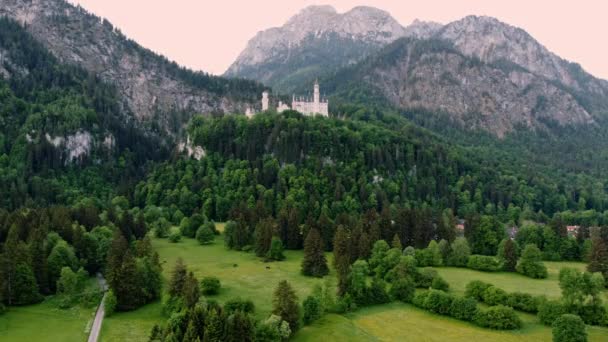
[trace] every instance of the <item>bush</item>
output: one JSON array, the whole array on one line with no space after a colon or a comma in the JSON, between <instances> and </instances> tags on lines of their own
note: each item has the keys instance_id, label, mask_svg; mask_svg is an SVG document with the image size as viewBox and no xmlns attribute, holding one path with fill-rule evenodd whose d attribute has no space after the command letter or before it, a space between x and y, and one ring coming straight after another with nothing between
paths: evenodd
<instances>
[{"instance_id":1,"label":"bush","mask_svg":"<svg viewBox=\"0 0 608 342\"><path fill-rule=\"evenodd\" d=\"M213 242L215 236L213 231L208 227L207 228L206 224L198 228L196 232L196 240L202 245L209 244Z\"/></svg>"},{"instance_id":2,"label":"bush","mask_svg":"<svg viewBox=\"0 0 608 342\"><path fill-rule=\"evenodd\" d=\"M542 253L535 244L528 244L525 248L519 261L516 267L516 271L521 274L532 278L541 279L547 278L548 274L547 270L542 261Z\"/></svg>"},{"instance_id":3,"label":"bush","mask_svg":"<svg viewBox=\"0 0 608 342\"><path fill-rule=\"evenodd\" d=\"M216 277L205 277L201 280L201 284L200 282L202 293L205 295L214 295L218 294L221 287L221 285L220 280Z\"/></svg>"},{"instance_id":4,"label":"bush","mask_svg":"<svg viewBox=\"0 0 608 342\"><path fill-rule=\"evenodd\" d=\"M586 324L593 325L608 325L608 314L606 308L601 304L593 304L592 303L585 305L578 305L566 306L566 312L578 315Z\"/></svg>"},{"instance_id":5,"label":"bush","mask_svg":"<svg viewBox=\"0 0 608 342\"><path fill-rule=\"evenodd\" d=\"M405 277L398 280L394 282L389 292L391 297L395 300L398 300L406 303L410 303L414 297L415 289L415 285L409 277Z\"/></svg>"},{"instance_id":6,"label":"bush","mask_svg":"<svg viewBox=\"0 0 608 342\"><path fill-rule=\"evenodd\" d=\"M565 314L556 319L552 326L553 342L587 342L587 334L585 329L585 325L582 319L578 315Z\"/></svg>"},{"instance_id":7,"label":"bush","mask_svg":"<svg viewBox=\"0 0 608 342\"><path fill-rule=\"evenodd\" d=\"M411 256L415 257L416 251L414 247L410 246L407 246L403 251L403 255L406 256Z\"/></svg>"},{"instance_id":8,"label":"bush","mask_svg":"<svg viewBox=\"0 0 608 342\"><path fill-rule=\"evenodd\" d=\"M169 236L169 241L173 243L176 243L180 241L182 237L182 235L180 231L176 230L172 232L171 233Z\"/></svg>"},{"instance_id":9,"label":"bush","mask_svg":"<svg viewBox=\"0 0 608 342\"><path fill-rule=\"evenodd\" d=\"M451 246L451 251L448 257L447 264L451 266L465 267L468 261L469 256L471 255L471 251L466 238L462 237L457 237L453 242Z\"/></svg>"},{"instance_id":10,"label":"bush","mask_svg":"<svg viewBox=\"0 0 608 342\"><path fill-rule=\"evenodd\" d=\"M449 315L453 300L455 300L453 296L445 292L437 290L429 290L427 297L424 302L424 308L432 312L443 315Z\"/></svg>"},{"instance_id":11,"label":"bush","mask_svg":"<svg viewBox=\"0 0 608 342\"><path fill-rule=\"evenodd\" d=\"M416 287L423 288L427 288L431 287L433 279L435 279L438 275L437 271L435 269L429 268L424 268L420 270L416 276Z\"/></svg>"},{"instance_id":12,"label":"bush","mask_svg":"<svg viewBox=\"0 0 608 342\"><path fill-rule=\"evenodd\" d=\"M522 322L513 309L502 305L494 306L487 309L478 311L474 318L474 322L478 325L482 327L500 330L512 330L520 328L522 326Z\"/></svg>"},{"instance_id":13,"label":"bush","mask_svg":"<svg viewBox=\"0 0 608 342\"><path fill-rule=\"evenodd\" d=\"M313 322L318 319L322 316L322 306L320 301L318 297L314 296L308 296L303 302L303 319L305 326Z\"/></svg>"},{"instance_id":14,"label":"bush","mask_svg":"<svg viewBox=\"0 0 608 342\"><path fill-rule=\"evenodd\" d=\"M515 309L530 313L534 313L538 312L538 308L540 304L546 300L544 296L533 296L529 294L518 292L509 293L506 305L514 308Z\"/></svg>"},{"instance_id":15,"label":"bush","mask_svg":"<svg viewBox=\"0 0 608 342\"><path fill-rule=\"evenodd\" d=\"M467 268L469 268L481 271L489 272L493 272L500 271L502 268L500 261L496 258L492 256L478 255L472 255L468 257Z\"/></svg>"},{"instance_id":16,"label":"bush","mask_svg":"<svg viewBox=\"0 0 608 342\"><path fill-rule=\"evenodd\" d=\"M386 290L386 284L382 279L374 278L369 288L366 289L366 302L371 305L376 304L382 304L390 302L390 297Z\"/></svg>"},{"instance_id":17,"label":"bush","mask_svg":"<svg viewBox=\"0 0 608 342\"><path fill-rule=\"evenodd\" d=\"M113 291L109 290L106 295L104 302L104 316L107 317L111 316L115 311L117 306L117 299Z\"/></svg>"},{"instance_id":18,"label":"bush","mask_svg":"<svg viewBox=\"0 0 608 342\"><path fill-rule=\"evenodd\" d=\"M431 286L432 288L437 290L446 291L446 293L449 289L449 283L441 277L440 276L436 276L432 281Z\"/></svg>"},{"instance_id":19,"label":"bush","mask_svg":"<svg viewBox=\"0 0 608 342\"><path fill-rule=\"evenodd\" d=\"M241 311L245 313L253 313L255 309L254 303L250 300L244 300L240 298L235 298L230 300L229 300L224 304L224 308L228 314L232 313L236 311Z\"/></svg>"},{"instance_id":20,"label":"bush","mask_svg":"<svg viewBox=\"0 0 608 342\"><path fill-rule=\"evenodd\" d=\"M4 304L0 302L0 316L6 313L7 310L5 305Z\"/></svg>"},{"instance_id":21,"label":"bush","mask_svg":"<svg viewBox=\"0 0 608 342\"><path fill-rule=\"evenodd\" d=\"M490 286L484 291L482 296L483 302L491 306L499 305L506 305L508 300L508 296L507 292L495 286Z\"/></svg>"},{"instance_id":22,"label":"bush","mask_svg":"<svg viewBox=\"0 0 608 342\"><path fill-rule=\"evenodd\" d=\"M267 259L269 260L280 261L285 259L283 252L284 249L283 244L280 238L276 237L272 237L270 248L267 255Z\"/></svg>"},{"instance_id":23,"label":"bush","mask_svg":"<svg viewBox=\"0 0 608 342\"><path fill-rule=\"evenodd\" d=\"M541 323L550 326L561 316L567 313L565 305L559 301L546 301L539 306L538 313L538 317Z\"/></svg>"},{"instance_id":24,"label":"bush","mask_svg":"<svg viewBox=\"0 0 608 342\"><path fill-rule=\"evenodd\" d=\"M341 314L357 310L357 306L351 295L347 293L338 300L335 306L335 312Z\"/></svg>"},{"instance_id":25,"label":"bush","mask_svg":"<svg viewBox=\"0 0 608 342\"><path fill-rule=\"evenodd\" d=\"M429 294L429 291L422 291L420 292L416 292L412 300L412 304L417 307L420 308L425 309L425 303L427 298Z\"/></svg>"},{"instance_id":26,"label":"bush","mask_svg":"<svg viewBox=\"0 0 608 342\"><path fill-rule=\"evenodd\" d=\"M476 280L469 282L466 287L465 294L466 297L469 297L479 301L483 301L483 295L485 291L488 287L492 286L492 284L486 283L482 281Z\"/></svg>"},{"instance_id":27,"label":"bush","mask_svg":"<svg viewBox=\"0 0 608 342\"><path fill-rule=\"evenodd\" d=\"M477 303L474 299L470 298L462 297L454 298L450 310L450 316L460 320L467 321L472 321L474 317L478 310Z\"/></svg>"}]
</instances>

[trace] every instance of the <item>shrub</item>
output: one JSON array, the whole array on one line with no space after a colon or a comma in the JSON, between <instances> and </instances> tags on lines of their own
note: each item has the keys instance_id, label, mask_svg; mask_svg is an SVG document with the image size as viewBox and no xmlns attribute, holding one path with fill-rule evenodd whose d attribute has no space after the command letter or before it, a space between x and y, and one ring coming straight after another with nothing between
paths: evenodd
<instances>
[{"instance_id":1,"label":"shrub","mask_svg":"<svg viewBox=\"0 0 608 342\"><path fill-rule=\"evenodd\" d=\"M224 304L224 308L229 314L236 311L241 311L245 313L253 313L255 309L254 303L250 300L244 300L240 298L236 298L229 300Z\"/></svg>"},{"instance_id":2,"label":"shrub","mask_svg":"<svg viewBox=\"0 0 608 342\"><path fill-rule=\"evenodd\" d=\"M398 280L394 282L389 292L391 297L395 300L398 300L407 303L411 302L414 296L415 290L415 285L409 277L405 277Z\"/></svg>"},{"instance_id":3,"label":"shrub","mask_svg":"<svg viewBox=\"0 0 608 342\"><path fill-rule=\"evenodd\" d=\"M593 325L608 325L608 314L606 308L601 304L595 304L591 303L584 305L572 305L570 306L566 305L566 312L578 315L586 324Z\"/></svg>"},{"instance_id":4,"label":"shrub","mask_svg":"<svg viewBox=\"0 0 608 342\"><path fill-rule=\"evenodd\" d=\"M474 299L470 298L463 297L459 297L453 299L450 309L450 316L460 320L467 321L472 321L478 309L477 307L477 303Z\"/></svg>"},{"instance_id":5,"label":"shrub","mask_svg":"<svg viewBox=\"0 0 608 342\"><path fill-rule=\"evenodd\" d=\"M109 290L106 295L105 297L104 304L104 316L107 317L111 316L115 311L117 306L117 299L113 291Z\"/></svg>"},{"instance_id":6,"label":"shrub","mask_svg":"<svg viewBox=\"0 0 608 342\"><path fill-rule=\"evenodd\" d=\"M587 334L585 329L585 325L583 321L579 316L570 314L564 314L555 320L552 326L553 342L587 342Z\"/></svg>"},{"instance_id":7,"label":"shrub","mask_svg":"<svg viewBox=\"0 0 608 342\"><path fill-rule=\"evenodd\" d=\"M521 257L516 267L517 272L521 274L529 277L538 279L547 278L548 274L547 270L542 261L542 253L535 244L528 244L524 249Z\"/></svg>"},{"instance_id":8,"label":"shrub","mask_svg":"<svg viewBox=\"0 0 608 342\"><path fill-rule=\"evenodd\" d=\"M446 291L446 293L449 289L449 283L441 277L440 276L436 276L432 281L431 286L432 288L437 290Z\"/></svg>"},{"instance_id":9,"label":"shrub","mask_svg":"<svg viewBox=\"0 0 608 342\"><path fill-rule=\"evenodd\" d=\"M366 289L366 300L367 304L382 304L390 302L390 297L386 290L386 282L378 278L374 278L369 288Z\"/></svg>"},{"instance_id":10,"label":"shrub","mask_svg":"<svg viewBox=\"0 0 608 342\"><path fill-rule=\"evenodd\" d=\"M467 268L469 268L481 271L489 272L493 272L500 271L502 268L500 261L496 258L492 256L478 255L472 255L468 257Z\"/></svg>"},{"instance_id":11,"label":"shrub","mask_svg":"<svg viewBox=\"0 0 608 342\"><path fill-rule=\"evenodd\" d=\"M313 322L318 319L322 316L322 306L320 301L318 297L310 295L303 302L303 319L305 326Z\"/></svg>"},{"instance_id":12,"label":"shrub","mask_svg":"<svg viewBox=\"0 0 608 342\"><path fill-rule=\"evenodd\" d=\"M427 288L431 287L433 279L437 277L438 275L437 271L435 269L429 268L424 268L420 270L416 276L416 287L423 288Z\"/></svg>"},{"instance_id":13,"label":"shrub","mask_svg":"<svg viewBox=\"0 0 608 342\"><path fill-rule=\"evenodd\" d=\"M204 277L201 281L201 289L203 294L206 295L214 295L218 294L221 287L221 285L220 280L216 277L211 277L213 276L209 277Z\"/></svg>"},{"instance_id":14,"label":"shrub","mask_svg":"<svg viewBox=\"0 0 608 342\"><path fill-rule=\"evenodd\" d=\"M482 281L476 280L473 281L469 282L466 287L465 294L466 297L469 297L479 301L483 301L483 297L484 291L489 287L493 285Z\"/></svg>"},{"instance_id":15,"label":"shrub","mask_svg":"<svg viewBox=\"0 0 608 342\"><path fill-rule=\"evenodd\" d=\"M508 296L507 292L495 286L490 286L482 293L483 302L491 306L498 305L506 305L508 300Z\"/></svg>"},{"instance_id":16,"label":"shrub","mask_svg":"<svg viewBox=\"0 0 608 342\"><path fill-rule=\"evenodd\" d=\"M538 317L541 323L550 326L561 316L567 313L565 305L559 301L546 301L539 306L538 313Z\"/></svg>"},{"instance_id":17,"label":"shrub","mask_svg":"<svg viewBox=\"0 0 608 342\"><path fill-rule=\"evenodd\" d=\"M340 314L349 312L354 311L357 309L357 305L352 297L349 293L347 293L338 300L335 306L335 312Z\"/></svg>"},{"instance_id":18,"label":"shrub","mask_svg":"<svg viewBox=\"0 0 608 342\"><path fill-rule=\"evenodd\" d=\"M180 241L182 237L182 235L180 231L178 230L174 230L176 231L171 232L169 236L169 241L173 243L176 243Z\"/></svg>"},{"instance_id":19,"label":"shrub","mask_svg":"<svg viewBox=\"0 0 608 342\"><path fill-rule=\"evenodd\" d=\"M416 251L414 247L410 246L407 246L403 251L403 255L406 256L414 256L415 258Z\"/></svg>"},{"instance_id":20,"label":"shrub","mask_svg":"<svg viewBox=\"0 0 608 342\"><path fill-rule=\"evenodd\" d=\"M432 312L443 315L449 315L449 314L454 298L453 296L445 292L436 290L429 290L428 295L424 303L424 308Z\"/></svg>"},{"instance_id":21,"label":"shrub","mask_svg":"<svg viewBox=\"0 0 608 342\"><path fill-rule=\"evenodd\" d=\"M462 237L457 237L454 241L451 246L451 251L448 257L448 262L447 260L448 265L453 266L463 267L467 264L469 256L471 255L471 251L466 238Z\"/></svg>"},{"instance_id":22,"label":"shrub","mask_svg":"<svg viewBox=\"0 0 608 342\"><path fill-rule=\"evenodd\" d=\"M202 245L209 244L213 242L215 236L213 231L205 224L198 228L198 229L195 236L197 241Z\"/></svg>"},{"instance_id":23,"label":"shrub","mask_svg":"<svg viewBox=\"0 0 608 342\"><path fill-rule=\"evenodd\" d=\"M280 261L285 259L285 257L283 253L284 248L281 239L275 236L276 237L272 237L270 248L267 255L267 259L269 260Z\"/></svg>"},{"instance_id":24,"label":"shrub","mask_svg":"<svg viewBox=\"0 0 608 342\"><path fill-rule=\"evenodd\" d=\"M7 310L5 305L4 304L0 302L0 316L6 313Z\"/></svg>"},{"instance_id":25,"label":"shrub","mask_svg":"<svg viewBox=\"0 0 608 342\"><path fill-rule=\"evenodd\" d=\"M529 294L518 292L509 293L506 305L507 305L515 309L530 313L534 313L538 312L538 308L540 304L546 300L544 296L533 296Z\"/></svg>"},{"instance_id":26,"label":"shrub","mask_svg":"<svg viewBox=\"0 0 608 342\"><path fill-rule=\"evenodd\" d=\"M480 310L475 314L474 320L476 324L482 327L500 330L511 330L520 328L522 326L522 322L513 309L502 305L494 306L487 309Z\"/></svg>"},{"instance_id":27,"label":"shrub","mask_svg":"<svg viewBox=\"0 0 608 342\"><path fill-rule=\"evenodd\" d=\"M412 300L412 304L417 307L424 309L425 307L425 302L429 294L429 291L423 291L419 292L416 292Z\"/></svg>"}]
</instances>

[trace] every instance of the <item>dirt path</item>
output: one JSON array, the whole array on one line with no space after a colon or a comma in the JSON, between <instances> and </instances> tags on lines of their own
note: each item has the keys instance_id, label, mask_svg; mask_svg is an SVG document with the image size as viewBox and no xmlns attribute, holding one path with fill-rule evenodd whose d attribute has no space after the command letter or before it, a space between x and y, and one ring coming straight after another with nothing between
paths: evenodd
<instances>
[{"instance_id":1,"label":"dirt path","mask_svg":"<svg viewBox=\"0 0 608 342\"><path fill-rule=\"evenodd\" d=\"M100 287L104 293L103 297L97 310L95 318L89 335L88 342L97 342L100 332L102 326L103 320L105 313L105 302L107 286L105 280L102 275L98 272L97 276Z\"/></svg>"}]
</instances>

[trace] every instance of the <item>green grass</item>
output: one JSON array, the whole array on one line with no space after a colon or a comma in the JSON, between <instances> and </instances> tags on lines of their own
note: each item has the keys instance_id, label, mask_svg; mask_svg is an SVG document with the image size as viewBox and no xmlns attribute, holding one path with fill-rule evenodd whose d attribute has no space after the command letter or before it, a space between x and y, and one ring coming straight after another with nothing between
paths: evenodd
<instances>
[{"instance_id":1,"label":"green grass","mask_svg":"<svg viewBox=\"0 0 608 342\"><path fill-rule=\"evenodd\" d=\"M155 250L159 252L160 258L163 268L163 275L166 280L170 278L171 272L178 257L182 257L189 270L193 271L199 280L206 276L217 276L221 282L220 294L209 297L222 303L232 298L239 297L252 300L255 305L255 316L260 319L265 318L270 314L272 307L272 294L279 281L286 279L292 284L301 301L309 294L314 284L322 284L322 279L306 277L300 274L300 265L303 251L285 251L286 261L266 263L251 253L247 253L227 250L224 246L222 238L218 236L213 244L202 246L194 239L183 238L179 243L172 243L165 239L153 239L152 243ZM118 313L104 320L101 336L101 342L126 341L146 341L152 328L155 323L162 323L166 318L161 315L161 303L154 303L132 312ZM223 230L223 225L217 224L219 230Z\"/></svg>"},{"instance_id":2,"label":"green grass","mask_svg":"<svg viewBox=\"0 0 608 342\"><path fill-rule=\"evenodd\" d=\"M161 313L161 303L157 302L145 306L137 310L131 312L117 313L109 317L105 318L100 335L100 341L115 341L146 342L153 326L157 323L162 323L165 319Z\"/></svg>"},{"instance_id":3,"label":"green grass","mask_svg":"<svg viewBox=\"0 0 608 342\"><path fill-rule=\"evenodd\" d=\"M88 335L88 331L89 327L92 322L96 308L91 308L87 309L76 307L66 310L60 309L56 306L54 298L50 297L40 304L31 305L20 307L11 307L9 311L4 315L0 316L0 341L22 342L37 341L35 342L48 341L77 342L85 341Z\"/></svg>"},{"instance_id":4,"label":"green grass","mask_svg":"<svg viewBox=\"0 0 608 342\"><path fill-rule=\"evenodd\" d=\"M481 328L474 325L447 317L432 314L409 305L397 303L393 303L385 305L366 308L345 316L329 315L311 325L300 330L294 337L294 341L318 341L322 339L330 341L336 340L353 341L459 341L468 342L473 340L482 341L508 342L513 341L548 341L552 340L551 329L536 322L536 318L531 315L521 315L525 323L522 329L514 331L497 331ZM608 329L602 328L588 327L589 341L606 341L608 337Z\"/></svg>"},{"instance_id":5,"label":"green grass","mask_svg":"<svg viewBox=\"0 0 608 342\"><path fill-rule=\"evenodd\" d=\"M525 323L523 329L510 332L501 332L480 328L468 323L432 314L409 305L393 303L387 305L365 308L348 315L327 315L314 324L299 331L295 337L295 341L318 341L322 339L329 341L466 341L474 340L511 341L540 341L551 340L551 329L538 323L536 316L519 313ZM302 251L286 251L286 261L266 263L252 254L226 250L221 237L217 237L213 245L200 246L195 240L186 238L178 243L171 243L165 239L153 239L153 247L159 252L165 279L169 278L176 259L182 257L190 270L200 279L204 276L216 276L221 280L222 289L219 295L210 297L222 302L235 297L250 299L256 304L256 318L264 318L271 312L273 291L279 281L285 279L291 283L301 301L308 295L315 284L321 284L323 280L301 276L300 271ZM462 294L468 281L478 279L493 283L508 291L519 291L536 294L546 294L550 297L559 297L560 293L557 276L560 268L566 267L585 268L583 263L547 263L550 278L543 280L535 280L512 273L488 273L459 268L438 268L439 273L450 283L452 292ZM105 321L102 331L102 341L146 341L153 323L165 321L160 312L160 303L154 303L131 313L119 313ZM608 340L608 329L589 327L590 341ZM328 276L335 281L333 273Z\"/></svg>"},{"instance_id":6,"label":"green grass","mask_svg":"<svg viewBox=\"0 0 608 342\"><path fill-rule=\"evenodd\" d=\"M464 268L444 267L436 268L439 273L450 285L450 290L459 294L464 294L466 285L473 280L479 280L493 284L508 292L519 291L536 295L545 295L551 298L558 298L562 295L559 286L558 276L560 268L571 267L581 270L585 270L586 264L574 262L545 262L549 275L547 279L532 279L516 273L504 272L482 272Z\"/></svg>"}]
</instances>

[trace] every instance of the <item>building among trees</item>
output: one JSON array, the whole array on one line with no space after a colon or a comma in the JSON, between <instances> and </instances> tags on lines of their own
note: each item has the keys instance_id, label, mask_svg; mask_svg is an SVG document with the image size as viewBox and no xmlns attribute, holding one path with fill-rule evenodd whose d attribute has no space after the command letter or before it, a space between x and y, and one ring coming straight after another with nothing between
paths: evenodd
<instances>
[{"instance_id":1,"label":"building among trees","mask_svg":"<svg viewBox=\"0 0 608 342\"><path fill-rule=\"evenodd\" d=\"M321 96L320 91L320 87L318 81L315 81L313 91L313 95L312 97L292 95L292 102L291 107L281 101L279 101L276 109L279 113L289 109L295 110L305 115L313 116L314 115L321 115L326 117L329 115L328 108L329 103L327 98ZM265 90L262 94L262 111L265 111L269 109L269 93ZM250 117L254 114L249 110L246 116Z\"/></svg>"}]
</instances>

